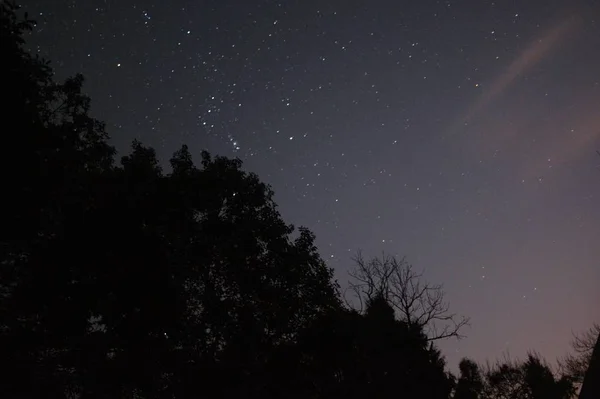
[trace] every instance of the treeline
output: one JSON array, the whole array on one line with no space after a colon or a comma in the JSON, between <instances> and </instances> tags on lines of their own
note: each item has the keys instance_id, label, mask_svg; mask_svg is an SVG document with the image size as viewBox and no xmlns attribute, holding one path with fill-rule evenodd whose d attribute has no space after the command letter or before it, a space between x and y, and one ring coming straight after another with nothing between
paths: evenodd
<instances>
[{"instance_id":1,"label":"treeline","mask_svg":"<svg viewBox=\"0 0 600 399\"><path fill-rule=\"evenodd\" d=\"M83 78L79 76L57 83L47 62L24 50L24 34L33 28L32 22L19 17L14 3L2 1L0 27L3 119L2 172L3 205L0 209L0 394L3 398L428 398L569 398L578 383L575 371L558 375L533 354L525 362L503 362L485 369L466 359L460 365L460 377L450 374L435 341L459 336L468 319L451 314L440 286L428 284L405 261L392 258L365 260L358 255L351 285L351 306L316 249L312 232L304 228L296 229L283 221L273 200L273 192L256 175L244 172L240 161L202 153L197 166L185 145L171 157L169 173L163 172L154 150L134 141L131 152L117 162L103 123L89 116L90 99L82 93ZM568 358L574 371L578 358Z\"/></svg>"}]
</instances>

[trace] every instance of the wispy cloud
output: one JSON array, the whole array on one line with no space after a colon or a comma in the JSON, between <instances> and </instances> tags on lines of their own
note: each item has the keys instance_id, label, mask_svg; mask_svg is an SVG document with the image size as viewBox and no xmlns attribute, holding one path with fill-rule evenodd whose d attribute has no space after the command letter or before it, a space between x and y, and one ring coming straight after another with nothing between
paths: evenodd
<instances>
[{"instance_id":1,"label":"wispy cloud","mask_svg":"<svg viewBox=\"0 0 600 399\"><path fill-rule=\"evenodd\" d=\"M527 46L525 50L509 65L507 69L494 79L487 89L483 87L483 92L473 105L469 107L462 119L463 122L471 119L484 109L497 98L501 96L519 77L524 75L547 56L572 32L581 24L581 19L575 15L571 15L559 24L546 31L541 37L537 38Z\"/></svg>"}]
</instances>

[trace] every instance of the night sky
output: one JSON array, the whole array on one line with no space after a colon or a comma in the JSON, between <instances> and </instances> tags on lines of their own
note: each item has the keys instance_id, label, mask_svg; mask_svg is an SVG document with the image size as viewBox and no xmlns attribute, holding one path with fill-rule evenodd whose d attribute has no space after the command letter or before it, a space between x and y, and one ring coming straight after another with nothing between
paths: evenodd
<instances>
[{"instance_id":1,"label":"night sky","mask_svg":"<svg viewBox=\"0 0 600 399\"><path fill-rule=\"evenodd\" d=\"M272 186L284 220L314 230L322 256L334 268L342 287L346 286L352 256L360 248L368 257L385 253L404 256L433 283L444 283L453 311L472 317L465 340L440 343L452 368L463 355L482 361L508 354L521 358L529 348L538 350L550 361L566 352L572 331L584 330L600 319L600 157L595 151L600 148L600 3L596 0L461 1L255 0L156 1L94 0L28 0L21 3L39 25L28 39L32 50L51 60L59 79L80 72L84 74L94 116L105 121L114 145L123 154L135 138L155 148L166 167L171 153L186 142L198 161L200 150L242 159L246 170L253 171Z\"/></svg>"}]
</instances>

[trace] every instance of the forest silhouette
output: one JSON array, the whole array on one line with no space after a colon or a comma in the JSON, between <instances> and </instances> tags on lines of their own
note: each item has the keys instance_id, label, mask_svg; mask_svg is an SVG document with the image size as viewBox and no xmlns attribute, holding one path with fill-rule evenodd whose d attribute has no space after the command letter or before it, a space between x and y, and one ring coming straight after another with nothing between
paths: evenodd
<instances>
[{"instance_id":1,"label":"forest silhouette","mask_svg":"<svg viewBox=\"0 0 600 399\"><path fill-rule=\"evenodd\" d=\"M1 1L2 97L5 141L1 148L3 197L0 250L0 398L347 398L563 399L573 397L585 374L598 329L583 337L583 345L555 371L535 352L522 361L506 359L484 366L463 358L458 377L451 374L435 342L461 337L469 320L451 312L441 285L430 284L404 260L391 257L365 259L358 253L346 296L315 247L315 237L307 228L295 228L283 220L273 200L273 191L254 174L243 171L241 161L201 152L197 165L186 145L172 155L169 172L164 172L154 150L135 140L129 154L117 161L104 124L89 115L90 100L82 91L84 80L81 74L58 83L48 62L26 51L24 36L35 25L11 2Z\"/></svg>"}]
</instances>

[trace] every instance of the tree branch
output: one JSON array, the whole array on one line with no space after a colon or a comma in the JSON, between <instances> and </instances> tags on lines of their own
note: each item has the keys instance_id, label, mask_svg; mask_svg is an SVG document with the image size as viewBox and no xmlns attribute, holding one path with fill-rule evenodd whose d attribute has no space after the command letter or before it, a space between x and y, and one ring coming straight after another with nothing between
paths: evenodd
<instances>
[{"instance_id":1,"label":"tree branch","mask_svg":"<svg viewBox=\"0 0 600 399\"><path fill-rule=\"evenodd\" d=\"M433 285L423 281L422 273L415 272L412 266L403 258L399 260L394 257L383 255L379 258L374 258L366 262L359 251L353 259L356 265L356 269L348 273L352 279L349 283L349 289L353 291L359 300L361 313L365 303L377 295L382 295L398 313L400 319L409 325L420 327L427 336L429 341L451 338L462 338L461 330L469 324L469 319L449 312L450 306L444 300L445 295L442 285Z\"/></svg>"}]
</instances>

